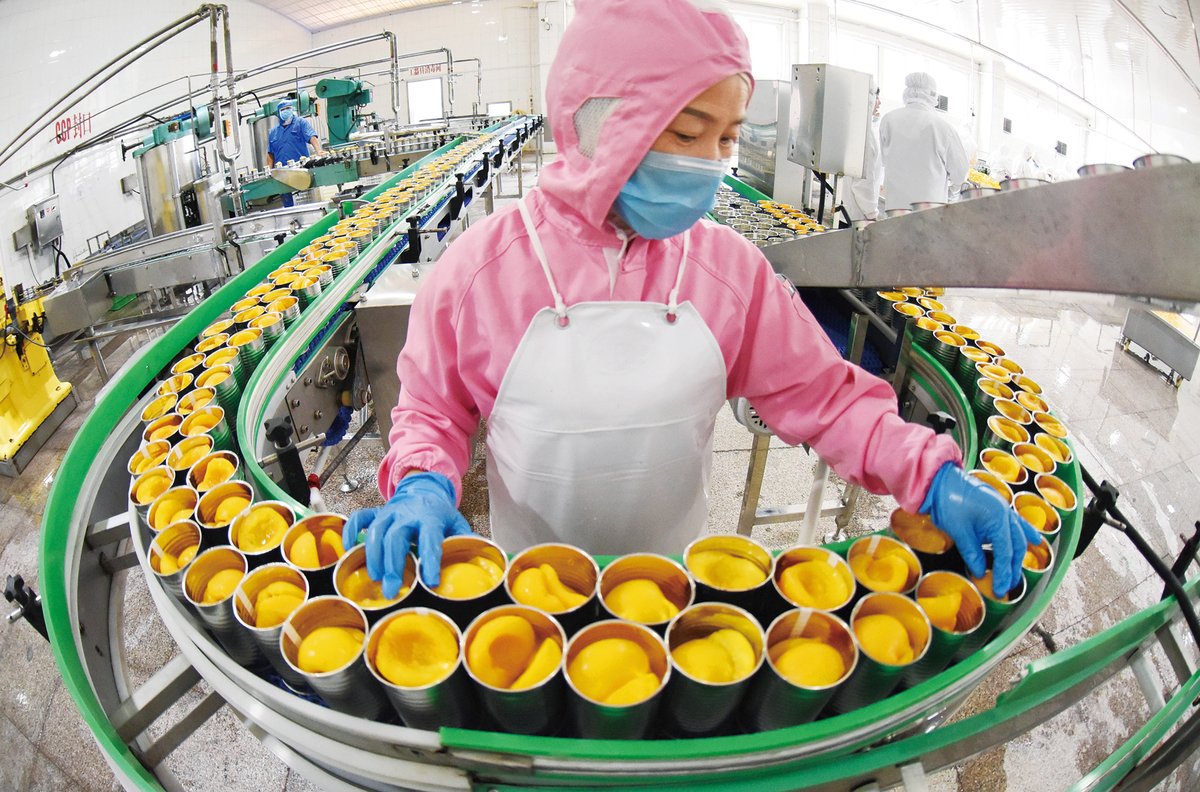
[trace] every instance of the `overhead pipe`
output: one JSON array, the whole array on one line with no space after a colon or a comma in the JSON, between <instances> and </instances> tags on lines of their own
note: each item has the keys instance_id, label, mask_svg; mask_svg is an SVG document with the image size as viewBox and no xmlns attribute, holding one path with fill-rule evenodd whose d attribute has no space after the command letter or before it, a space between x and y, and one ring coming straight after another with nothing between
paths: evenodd
<instances>
[{"instance_id":1,"label":"overhead pipe","mask_svg":"<svg viewBox=\"0 0 1200 792\"><path fill-rule=\"evenodd\" d=\"M211 93L214 110L214 142L217 155L230 180L230 190L235 216L242 213L242 205L236 165L236 159L241 150L240 136L232 67L231 38L229 28L229 12L225 6L215 6L210 16L210 61L211 65L209 89ZM225 151L225 134L220 93L221 81L217 28L219 17L222 23L226 70L227 101L231 117L230 132L235 148L231 154Z\"/></svg>"},{"instance_id":2,"label":"overhead pipe","mask_svg":"<svg viewBox=\"0 0 1200 792\"><path fill-rule=\"evenodd\" d=\"M475 62L476 66L477 98L473 110L473 114L479 114L483 107L482 98L482 64L480 59L476 57L474 58L462 58L456 62L460 64L467 62Z\"/></svg>"},{"instance_id":3,"label":"overhead pipe","mask_svg":"<svg viewBox=\"0 0 1200 792\"><path fill-rule=\"evenodd\" d=\"M35 137L49 127L60 113L68 111L81 100L76 98L64 107L59 107L82 88L87 87L89 93L107 82L129 65L149 52L210 16L214 6L206 4L162 28L121 53L87 76L50 105L0 150L0 166L6 162ZM98 78L102 78L94 85L88 85ZM115 66L119 67L109 73L105 73Z\"/></svg>"},{"instance_id":4,"label":"overhead pipe","mask_svg":"<svg viewBox=\"0 0 1200 792\"><path fill-rule=\"evenodd\" d=\"M399 58L404 59L443 52L446 54L448 95L451 113L453 115L454 95L454 90L452 77L454 66L454 60L450 49L443 47L401 54Z\"/></svg>"}]
</instances>

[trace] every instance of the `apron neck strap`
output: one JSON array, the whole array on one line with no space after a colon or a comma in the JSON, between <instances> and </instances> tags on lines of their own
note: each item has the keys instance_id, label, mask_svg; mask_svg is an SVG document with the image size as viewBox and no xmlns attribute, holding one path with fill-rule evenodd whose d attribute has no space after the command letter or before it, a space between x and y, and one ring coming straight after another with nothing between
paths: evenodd
<instances>
[{"instance_id":1,"label":"apron neck strap","mask_svg":"<svg viewBox=\"0 0 1200 792\"><path fill-rule=\"evenodd\" d=\"M684 232L681 257L674 286L669 295L668 299L667 318L668 322L674 323L677 315L678 299L680 289L687 263L688 255L690 247L690 230Z\"/></svg>"},{"instance_id":2,"label":"apron neck strap","mask_svg":"<svg viewBox=\"0 0 1200 792\"><path fill-rule=\"evenodd\" d=\"M558 289L539 236L536 231L524 197L517 202L519 212L554 299L554 309L561 327L569 323L565 301ZM677 316L679 292L686 268L690 246L690 230L684 232L680 261L675 282L668 298L666 317L669 323L675 323Z\"/></svg>"},{"instance_id":3,"label":"apron neck strap","mask_svg":"<svg viewBox=\"0 0 1200 792\"><path fill-rule=\"evenodd\" d=\"M553 296L554 302L554 309L560 325L564 326L568 323L567 310L565 303L558 289L548 262L545 252L535 228L524 197L518 201L518 208L533 247Z\"/></svg>"}]
</instances>

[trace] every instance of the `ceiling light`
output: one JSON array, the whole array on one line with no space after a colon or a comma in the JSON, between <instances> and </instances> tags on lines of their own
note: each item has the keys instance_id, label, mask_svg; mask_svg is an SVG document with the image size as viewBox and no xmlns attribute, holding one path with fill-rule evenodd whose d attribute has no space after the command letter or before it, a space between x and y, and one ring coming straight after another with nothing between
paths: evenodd
<instances>
[{"instance_id":1,"label":"ceiling light","mask_svg":"<svg viewBox=\"0 0 1200 792\"><path fill-rule=\"evenodd\" d=\"M65 50L58 49L51 52L49 55L50 58L55 58L65 53Z\"/></svg>"},{"instance_id":2,"label":"ceiling light","mask_svg":"<svg viewBox=\"0 0 1200 792\"><path fill-rule=\"evenodd\" d=\"M1186 114L1189 110L1184 106L1178 106L1177 109L1180 113L1182 113Z\"/></svg>"},{"instance_id":3,"label":"ceiling light","mask_svg":"<svg viewBox=\"0 0 1200 792\"><path fill-rule=\"evenodd\" d=\"M1118 50L1123 51L1129 51L1129 43L1122 41L1118 41L1114 43L1114 47Z\"/></svg>"},{"instance_id":4,"label":"ceiling light","mask_svg":"<svg viewBox=\"0 0 1200 792\"><path fill-rule=\"evenodd\" d=\"M506 42L508 38L509 37L505 34L500 34L498 37L498 41L501 42Z\"/></svg>"}]
</instances>

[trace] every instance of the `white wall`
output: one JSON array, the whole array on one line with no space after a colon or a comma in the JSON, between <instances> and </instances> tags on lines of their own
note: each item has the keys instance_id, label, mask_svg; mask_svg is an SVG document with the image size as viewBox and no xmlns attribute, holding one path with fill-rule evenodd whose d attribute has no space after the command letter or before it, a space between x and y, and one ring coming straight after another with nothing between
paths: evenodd
<instances>
[{"instance_id":1,"label":"white wall","mask_svg":"<svg viewBox=\"0 0 1200 792\"><path fill-rule=\"evenodd\" d=\"M0 80L5 90L5 104L0 116L0 145L6 144L52 101L97 68L140 39L198 7L194 0L124 0L120 3L73 0L4 0L0 5ZM140 220L142 213L137 195L121 195L119 179L134 172L132 160L122 161L118 140L69 159L54 175L64 226L63 248L73 262L87 254L87 238L105 231L115 233ZM152 52L110 82L92 92L71 111L92 112L92 135L188 90L183 78L103 114L99 112L112 104L189 73L197 85L206 81L209 62L207 21ZM34 285L53 272L53 258L47 253L31 262L13 249L12 233L25 224L25 208L52 194L50 173L26 179L22 171L68 149L87 138L55 143L53 125L0 169L0 180L14 180L20 191L0 187L0 266L8 282ZM248 0L224 0L230 11L235 68L240 70L312 47L309 31ZM125 142L133 142L139 135L126 135Z\"/></svg>"},{"instance_id":2,"label":"white wall","mask_svg":"<svg viewBox=\"0 0 1200 792\"><path fill-rule=\"evenodd\" d=\"M321 31L313 35L313 47L389 30L397 34L400 53L416 52L443 47L449 48L455 59L478 58L483 62L481 112L489 102L512 101L514 111L541 112L542 93L536 66L539 61L539 31L545 32L540 19L546 17L545 6L557 4L523 2L519 0L487 0L474 9L470 3L434 7L377 17ZM443 79L444 105L447 112L451 110L446 90L444 54L402 59L401 80L418 80L440 75ZM475 63L465 63L455 69L459 76L455 80L454 115L470 114L476 99ZM384 117L391 117L386 75L372 78L377 86L369 109ZM439 72L413 75L412 68L422 64L432 64L443 61ZM408 123L406 88L402 82L400 115L401 123Z\"/></svg>"}]
</instances>

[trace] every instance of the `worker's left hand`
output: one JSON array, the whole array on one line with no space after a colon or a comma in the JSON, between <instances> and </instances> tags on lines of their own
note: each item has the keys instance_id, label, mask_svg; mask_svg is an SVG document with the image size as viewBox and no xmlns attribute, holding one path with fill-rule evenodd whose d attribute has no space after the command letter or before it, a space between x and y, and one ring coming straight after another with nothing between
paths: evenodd
<instances>
[{"instance_id":1,"label":"worker's left hand","mask_svg":"<svg viewBox=\"0 0 1200 792\"><path fill-rule=\"evenodd\" d=\"M1042 542L1041 534L1004 502L996 491L983 482L967 475L955 463L947 462L936 473L920 511L931 516L934 524L952 538L970 574L977 579L983 577L987 569L983 546L990 543L993 554L993 590L997 597L1003 597L1020 582L1022 574L1022 564L1027 544L1037 545Z\"/></svg>"}]
</instances>

